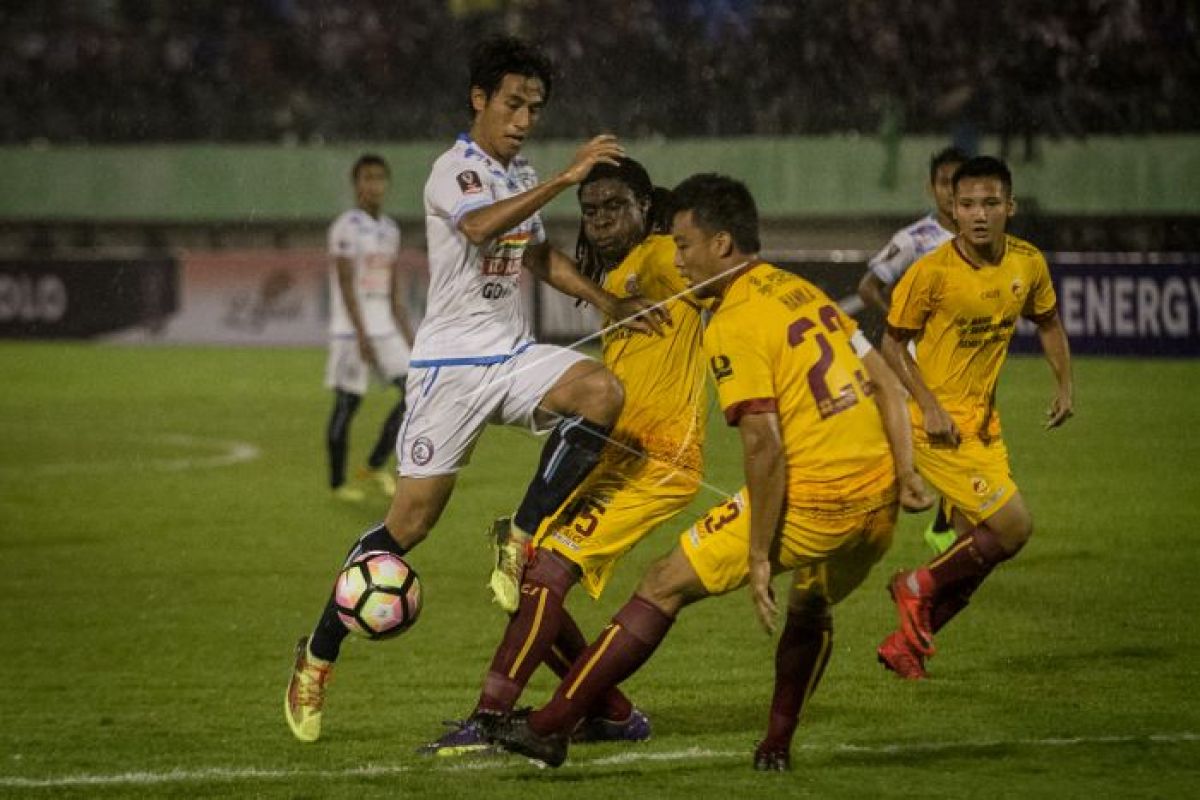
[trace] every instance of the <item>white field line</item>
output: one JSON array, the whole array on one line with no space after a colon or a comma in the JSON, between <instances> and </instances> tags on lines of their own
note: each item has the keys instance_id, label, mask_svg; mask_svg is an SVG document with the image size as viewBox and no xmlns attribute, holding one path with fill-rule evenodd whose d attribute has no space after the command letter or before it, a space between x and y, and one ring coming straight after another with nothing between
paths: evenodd
<instances>
[{"instance_id":1,"label":"white field line","mask_svg":"<svg viewBox=\"0 0 1200 800\"><path fill-rule=\"evenodd\" d=\"M101 473L141 469L165 472L171 472L224 467L255 460L261 456L261 450L254 444L233 440L223 440L179 434L165 434L154 437L143 437L141 441L187 450L202 451L195 455L170 458L144 458L126 455L113 459L0 467L0 475L9 472L22 475L54 476L76 474Z\"/></svg>"},{"instance_id":2,"label":"white field line","mask_svg":"<svg viewBox=\"0 0 1200 800\"><path fill-rule=\"evenodd\" d=\"M340 769L316 770L214 767L198 769L174 769L160 772L136 771L107 774L78 774L37 778L0 776L0 788L25 789L123 785L132 786L196 783L286 780L337 780L359 777L377 777L429 771L467 771L505 769L524 766L520 759L490 758L484 760L428 761L431 769L409 765L370 765ZM977 740L883 744L815 743L794 745L794 751L821 754L895 754L982 751L1003 747L1039 749L1134 744L1176 745L1200 742L1200 734L1188 732L1154 734ZM567 765L579 768L609 767L641 763L723 760L727 759L750 760L750 750L726 751L694 747L675 751L648 751L632 746L627 752L596 758L571 759Z\"/></svg>"}]
</instances>

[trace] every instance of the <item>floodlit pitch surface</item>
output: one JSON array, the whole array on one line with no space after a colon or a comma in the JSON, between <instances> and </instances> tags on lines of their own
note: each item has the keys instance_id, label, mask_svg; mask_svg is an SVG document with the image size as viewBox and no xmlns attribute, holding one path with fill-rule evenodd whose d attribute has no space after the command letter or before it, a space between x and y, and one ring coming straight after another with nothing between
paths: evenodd
<instances>
[{"instance_id":1,"label":"floodlit pitch surface","mask_svg":"<svg viewBox=\"0 0 1200 800\"><path fill-rule=\"evenodd\" d=\"M643 745L575 747L565 768L548 772L511 757L464 761L419 758L413 749L441 732L440 721L468 713L504 622L485 589L490 556L482 534L489 518L516 505L539 444L522 430L494 429L486 434L442 522L411 560L425 581L425 610L418 626L393 642L349 641L330 692L322 742L294 742L281 715L294 640L311 626L350 540L385 512L381 496L361 507L336 504L324 488L323 430L330 399L320 385L323 355L315 350L140 349L8 343L0 346L0 773L0 796L517 797L723 797L768 790L775 796L1185 796L1200 785L1200 705L1195 700L1200 657L1200 520L1198 363L1083 359L1077 365L1077 417L1063 430L1046 433L1038 425L1052 382L1039 359L1013 359L1002 378L1000 405L1017 478L1037 519L1031 546L987 584L967 613L942 634L927 683L903 684L876 665L873 650L894 619L883 587L892 571L924 557L923 516L905 519L893 549L862 589L838 609L835 657L796 738L792 775L757 775L750 768L751 749L763 728L771 685L773 644L758 628L744 592L688 609L660 651L626 688L654 720L655 739ZM670 547L689 515L655 534L630 556L600 604L577 592L571 604L586 631L594 632L628 596L644 563ZM709 484L737 489L740 465L735 435L715 423L708 448ZM355 422L352 460L362 459L389 403L376 391ZM539 702L552 684L540 672L525 699ZM691 513L717 499L706 493Z\"/></svg>"}]
</instances>

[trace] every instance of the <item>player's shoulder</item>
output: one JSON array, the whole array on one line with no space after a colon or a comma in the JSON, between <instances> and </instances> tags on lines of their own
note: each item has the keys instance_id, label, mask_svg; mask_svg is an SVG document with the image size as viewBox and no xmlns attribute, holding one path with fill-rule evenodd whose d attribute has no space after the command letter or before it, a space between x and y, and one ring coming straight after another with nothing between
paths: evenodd
<instances>
[{"instance_id":1,"label":"player's shoulder","mask_svg":"<svg viewBox=\"0 0 1200 800\"><path fill-rule=\"evenodd\" d=\"M481 178L493 170L494 164L491 158L466 136L462 135L456 140L454 144L440 155L434 162L431 172L431 180L441 177L453 177L465 170L475 169Z\"/></svg>"},{"instance_id":2,"label":"player's shoulder","mask_svg":"<svg viewBox=\"0 0 1200 800\"><path fill-rule=\"evenodd\" d=\"M331 230L348 231L357 231L366 225L370 218L363 210L356 208L351 208L340 213L332 222L330 228Z\"/></svg>"},{"instance_id":3,"label":"player's shoulder","mask_svg":"<svg viewBox=\"0 0 1200 800\"><path fill-rule=\"evenodd\" d=\"M748 270L746 274L730 286L729 299L736 301L729 304L740 315L758 317L765 313L774 313L781 309L791 313L811 304L827 302L829 297L817 286L799 275L768 262L760 262Z\"/></svg>"},{"instance_id":4,"label":"player's shoulder","mask_svg":"<svg viewBox=\"0 0 1200 800\"><path fill-rule=\"evenodd\" d=\"M952 237L918 257L912 266L911 270L920 269L926 271L944 271L952 267L958 254Z\"/></svg>"},{"instance_id":5,"label":"player's shoulder","mask_svg":"<svg viewBox=\"0 0 1200 800\"><path fill-rule=\"evenodd\" d=\"M651 234L641 241L630 254L639 260L639 271L652 271L658 273L668 273L678 272L675 265L676 249L674 241L670 236L662 234Z\"/></svg>"},{"instance_id":6,"label":"player's shoulder","mask_svg":"<svg viewBox=\"0 0 1200 800\"><path fill-rule=\"evenodd\" d=\"M1006 251L1017 257L1032 260L1044 260L1044 256L1039 248L1027 241L1013 235L1007 233L1006 238Z\"/></svg>"}]
</instances>

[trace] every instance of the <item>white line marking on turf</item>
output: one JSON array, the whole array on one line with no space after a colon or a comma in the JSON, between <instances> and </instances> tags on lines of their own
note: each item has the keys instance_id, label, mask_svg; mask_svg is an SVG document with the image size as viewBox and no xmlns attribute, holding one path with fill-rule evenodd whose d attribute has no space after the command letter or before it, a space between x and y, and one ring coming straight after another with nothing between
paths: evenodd
<instances>
[{"instance_id":1,"label":"white line marking on turf","mask_svg":"<svg viewBox=\"0 0 1200 800\"><path fill-rule=\"evenodd\" d=\"M419 771L412 765L368 765L343 769L309 770L217 767L191 770L177 769L160 772L137 771L109 774L81 774L39 778L9 776L0 778L0 788L28 789L79 786L125 785L152 785L225 781L299 779L307 780L389 776ZM881 754L928 753L985 750L1003 747L1050 748L1082 746L1134 744L1180 744L1200 742L1200 734L1188 732L1134 735L977 740L883 744L856 744L846 743L793 745L795 750L813 753L844 754ZM693 747L674 751L652 751L634 750L610 756L569 760L566 766L583 767L601 767L656 762L737 759L750 760L750 750L722 751ZM461 761L451 764L432 762L434 771L466 771L508 769L523 766L524 762L518 759L499 758L486 761Z\"/></svg>"},{"instance_id":2,"label":"white line marking on turf","mask_svg":"<svg viewBox=\"0 0 1200 800\"><path fill-rule=\"evenodd\" d=\"M144 437L139 440L153 445L204 451L215 451L208 455L198 455L174 458L144 458L134 454L124 453L115 459L56 463L5 468L0 468L0 474L7 472L22 475L53 476L73 474L114 472L130 469L145 469L168 472L225 467L254 460L260 457L262 451L255 445L244 441L215 439L181 434L164 434L159 436Z\"/></svg>"}]
</instances>

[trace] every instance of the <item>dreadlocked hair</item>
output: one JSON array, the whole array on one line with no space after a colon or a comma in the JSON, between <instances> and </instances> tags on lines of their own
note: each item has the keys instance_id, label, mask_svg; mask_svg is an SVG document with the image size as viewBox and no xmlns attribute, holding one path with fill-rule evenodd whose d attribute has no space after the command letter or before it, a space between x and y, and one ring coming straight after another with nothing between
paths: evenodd
<instances>
[{"instance_id":1,"label":"dreadlocked hair","mask_svg":"<svg viewBox=\"0 0 1200 800\"><path fill-rule=\"evenodd\" d=\"M646 170L639 162L631 158L621 157L616 165L605 163L597 163L580 184L577 195L590 183L606 179L617 180L629 188L638 202L648 201L643 237L653 234L669 232L672 214L670 189L654 186ZM581 219L576 248L576 259L580 273L597 283L602 281L607 267L586 237L584 225Z\"/></svg>"}]
</instances>

